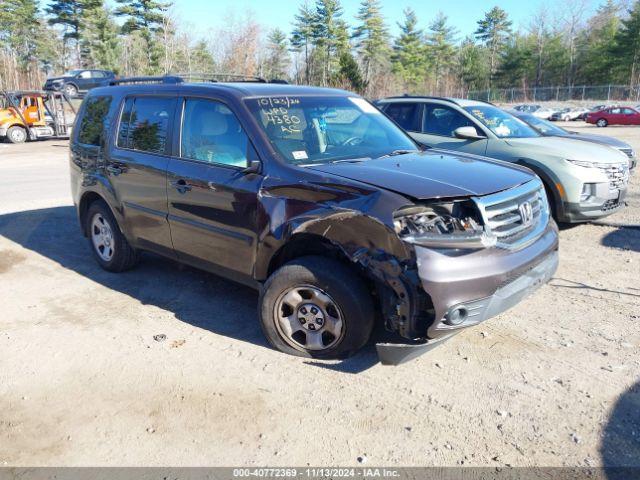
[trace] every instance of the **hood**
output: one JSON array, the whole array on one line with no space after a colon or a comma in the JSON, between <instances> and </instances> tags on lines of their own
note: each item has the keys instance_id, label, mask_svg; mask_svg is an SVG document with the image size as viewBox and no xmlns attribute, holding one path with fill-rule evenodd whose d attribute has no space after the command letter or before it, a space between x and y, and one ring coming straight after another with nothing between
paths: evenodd
<instances>
[{"instance_id":1,"label":"hood","mask_svg":"<svg viewBox=\"0 0 640 480\"><path fill-rule=\"evenodd\" d=\"M622 141L612 137L607 136L588 133L577 132L569 131L568 138L579 140L588 141L605 145L611 146L615 148L620 148L631 149L630 145Z\"/></svg>"},{"instance_id":2,"label":"hood","mask_svg":"<svg viewBox=\"0 0 640 480\"><path fill-rule=\"evenodd\" d=\"M325 173L351 179L386 189L417 199L453 197L490 194L517 186L533 179L534 175L526 169L505 163L471 155L463 155L446 151L430 151L369 160L357 163L338 163L312 166L307 168Z\"/></svg>"},{"instance_id":3,"label":"hood","mask_svg":"<svg viewBox=\"0 0 640 480\"><path fill-rule=\"evenodd\" d=\"M530 151L529 157L533 157L537 153L545 155L554 156L563 159L579 160L583 161L603 163L619 163L627 160L626 155L608 146L596 143L584 141L567 137L542 137L522 138L513 138L505 139L505 143L515 148L519 148L523 151L523 155L527 155L527 151Z\"/></svg>"},{"instance_id":4,"label":"hood","mask_svg":"<svg viewBox=\"0 0 640 480\"><path fill-rule=\"evenodd\" d=\"M68 76L58 76L60 77L55 77L47 78L46 82L49 83L51 83L57 81L62 81L70 79L76 77Z\"/></svg>"}]
</instances>

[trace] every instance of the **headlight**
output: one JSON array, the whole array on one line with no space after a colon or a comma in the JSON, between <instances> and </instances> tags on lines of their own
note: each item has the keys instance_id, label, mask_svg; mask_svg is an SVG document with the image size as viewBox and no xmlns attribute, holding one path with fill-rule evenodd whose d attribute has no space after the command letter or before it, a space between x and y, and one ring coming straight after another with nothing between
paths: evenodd
<instances>
[{"instance_id":1,"label":"headlight","mask_svg":"<svg viewBox=\"0 0 640 480\"><path fill-rule=\"evenodd\" d=\"M587 168L597 168L600 166L596 163L594 162L575 160L567 159L567 161L575 165Z\"/></svg>"},{"instance_id":2,"label":"headlight","mask_svg":"<svg viewBox=\"0 0 640 480\"><path fill-rule=\"evenodd\" d=\"M423 246L440 248L473 249L486 248L496 244L496 237L486 233L481 221L479 212L472 201L467 201L446 203L428 206L418 206L406 208L398 211L394 214L394 224L396 232L401 239L409 243Z\"/></svg>"}]
</instances>

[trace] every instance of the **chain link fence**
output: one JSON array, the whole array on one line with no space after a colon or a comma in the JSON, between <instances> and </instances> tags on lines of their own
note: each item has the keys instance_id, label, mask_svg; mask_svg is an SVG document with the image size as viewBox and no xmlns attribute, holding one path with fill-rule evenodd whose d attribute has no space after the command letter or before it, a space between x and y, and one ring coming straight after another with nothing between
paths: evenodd
<instances>
[{"instance_id":1,"label":"chain link fence","mask_svg":"<svg viewBox=\"0 0 640 480\"><path fill-rule=\"evenodd\" d=\"M466 98L498 103L556 102L585 101L601 101L640 102L640 86L616 85L604 85L602 86L569 86L497 89L478 91L468 91Z\"/></svg>"}]
</instances>

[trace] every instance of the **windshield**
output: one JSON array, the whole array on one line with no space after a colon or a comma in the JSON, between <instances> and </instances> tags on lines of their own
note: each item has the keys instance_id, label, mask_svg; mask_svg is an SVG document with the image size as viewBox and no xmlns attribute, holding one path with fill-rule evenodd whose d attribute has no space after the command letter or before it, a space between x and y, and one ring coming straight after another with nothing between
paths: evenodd
<instances>
[{"instance_id":1,"label":"windshield","mask_svg":"<svg viewBox=\"0 0 640 480\"><path fill-rule=\"evenodd\" d=\"M519 118L531 126L536 130L544 135L566 135L567 131L547 120L542 119L531 115L520 116Z\"/></svg>"},{"instance_id":2,"label":"windshield","mask_svg":"<svg viewBox=\"0 0 640 480\"><path fill-rule=\"evenodd\" d=\"M84 70L72 70L65 73L65 76L75 76L81 73Z\"/></svg>"},{"instance_id":3,"label":"windshield","mask_svg":"<svg viewBox=\"0 0 640 480\"><path fill-rule=\"evenodd\" d=\"M536 131L524 122L504 111L490 105L483 105L479 106L465 107L465 110L471 114L491 130L494 134L500 138L525 138L538 137L539 135Z\"/></svg>"},{"instance_id":4,"label":"windshield","mask_svg":"<svg viewBox=\"0 0 640 480\"><path fill-rule=\"evenodd\" d=\"M350 159L359 160L375 158L404 151L418 151L416 144L390 120L364 99L355 97L332 97L288 96L284 97L264 97L248 99L246 103L273 146L288 163L301 165L332 162Z\"/></svg>"}]
</instances>

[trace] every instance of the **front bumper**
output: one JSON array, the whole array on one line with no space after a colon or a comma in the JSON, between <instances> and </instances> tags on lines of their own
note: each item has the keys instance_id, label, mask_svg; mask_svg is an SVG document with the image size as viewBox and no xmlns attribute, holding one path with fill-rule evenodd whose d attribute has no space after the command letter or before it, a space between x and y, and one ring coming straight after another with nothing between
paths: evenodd
<instances>
[{"instance_id":1,"label":"front bumper","mask_svg":"<svg viewBox=\"0 0 640 480\"><path fill-rule=\"evenodd\" d=\"M625 201L627 189L609 191L608 184L598 184L598 186L602 185L603 188L596 195L584 202L564 202L564 220L568 222L581 222L590 221L610 215L625 206Z\"/></svg>"},{"instance_id":2,"label":"front bumper","mask_svg":"<svg viewBox=\"0 0 640 480\"><path fill-rule=\"evenodd\" d=\"M494 295L499 289L508 285L544 261L553 253L557 252L558 244L558 236L556 224L551 221L542 235L534 242L519 250L512 250L496 248L481 250L458 256L421 247L416 248L418 271L423 289L431 298L435 315L433 323L428 327L426 338L438 338L463 328L477 324L482 320L474 321L478 316L469 311L467 316L462 323L457 324L453 321L453 311L461 305L473 304ZM481 320L489 318L486 314Z\"/></svg>"},{"instance_id":3,"label":"front bumper","mask_svg":"<svg viewBox=\"0 0 640 480\"><path fill-rule=\"evenodd\" d=\"M381 363L394 365L405 362L422 354L435 347L463 329L474 326L511 308L551 279L558 266L558 242L557 227L551 221L544 234L533 243L520 250L514 251L493 248L459 256L455 256L421 247L416 247L419 274L423 290L430 295L433 304L435 319L427 331L427 341L410 343L380 343L375 346ZM455 312L465 312L456 317Z\"/></svg>"}]
</instances>

